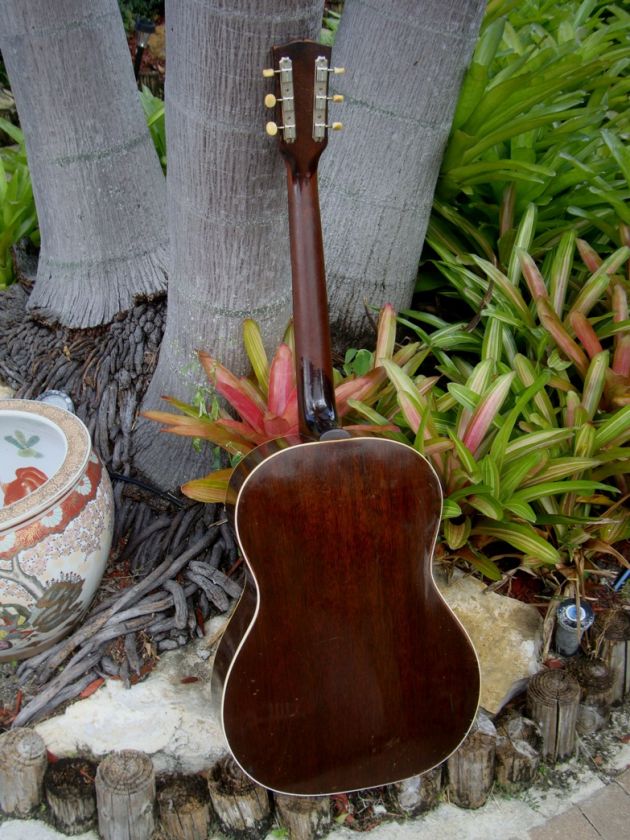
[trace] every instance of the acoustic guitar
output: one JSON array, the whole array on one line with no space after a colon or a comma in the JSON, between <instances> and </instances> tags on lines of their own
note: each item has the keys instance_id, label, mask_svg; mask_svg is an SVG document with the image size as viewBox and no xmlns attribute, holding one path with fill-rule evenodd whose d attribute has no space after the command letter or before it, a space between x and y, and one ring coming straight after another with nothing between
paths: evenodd
<instances>
[{"instance_id":1,"label":"acoustic guitar","mask_svg":"<svg viewBox=\"0 0 630 840\"><path fill-rule=\"evenodd\" d=\"M213 674L213 693L230 750L243 770L263 787L289 794L320 795L386 785L426 771L443 761L464 739L476 715L479 692L479 664L469 638L438 592L432 576L431 561L441 515L441 488L433 468L413 447L386 439L352 436L339 427L334 395L317 180L317 162L328 140L330 48L311 42L295 42L272 50L276 92L266 99L276 110L276 122L267 130L277 134L287 170L300 435L261 445L240 462L232 479L229 496L234 500L231 516L248 572L248 582L218 648Z\"/></svg>"}]
</instances>

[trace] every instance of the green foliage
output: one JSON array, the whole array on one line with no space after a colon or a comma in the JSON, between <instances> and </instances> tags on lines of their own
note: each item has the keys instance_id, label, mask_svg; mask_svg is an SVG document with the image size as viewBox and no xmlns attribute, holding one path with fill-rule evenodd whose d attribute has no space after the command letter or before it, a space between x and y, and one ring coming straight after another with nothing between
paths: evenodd
<instances>
[{"instance_id":1,"label":"green foliage","mask_svg":"<svg viewBox=\"0 0 630 840\"><path fill-rule=\"evenodd\" d=\"M141 103L143 108L151 136L163 170L166 174L167 157L166 148L165 113L165 108L163 100L158 97L154 96L147 86L143 86L140 96Z\"/></svg>"},{"instance_id":2,"label":"green foliage","mask_svg":"<svg viewBox=\"0 0 630 840\"><path fill-rule=\"evenodd\" d=\"M529 254L536 226L536 206L529 205L514 232L512 249L500 248L501 263L488 239L475 241L478 253L464 252L461 241L436 226L429 239L439 257L433 264L475 315L473 325L450 325L426 334L427 315L411 311L401 321L428 345L444 378L418 401L424 380L387 370L397 390L401 415L393 420L407 428L408 439L432 461L444 485L446 500L443 536L447 553L464 559L489 579L501 577L501 559L518 557L527 567L555 567L570 576L587 571L594 557L603 553L619 558L614 544L630 537L630 514L618 501L626 496L630 462L630 325L626 280L621 272L629 264L630 248L621 246L605 259L572 231L567 231L539 265ZM435 336L450 330L448 343L436 342Z\"/></svg>"},{"instance_id":3,"label":"green foliage","mask_svg":"<svg viewBox=\"0 0 630 840\"><path fill-rule=\"evenodd\" d=\"M629 88L630 47L627 37L630 15L623 7L600 0L585 0L580 5L572 0L528 0L516 4L509 0L494 0L489 6L479 40L460 95L438 185L435 211L439 225L452 225L451 212L455 211L467 222L466 233L494 240L510 238L510 216L520 217L528 205L534 204L538 210L532 248L535 254L555 243L563 232L573 228L593 241L596 235L609 249L622 244L618 221L629 226L630 162L623 140L630 128L627 100Z\"/></svg>"},{"instance_id":4,"label":"green foliage","mask_svg":"<svg viewBox=\"0 0 630 840\"><path fill-rule=\"evenodd\" d=\"M336 11L328 6L325 8L323 17L322 26L319 39L320 43L333 46L341 17L341 11Z\"/></svg>"},{"instance_id":5,"label":"green foliage","mask_svg":"<svg viewBox=\"0 0 630 840\"><path fill-rule=\"evenodd\" d=\"M159 15L164 15L164 0L119 0L119 5L125 28L128 33L134 32L135 23L137 18L143 18L153 20Z\"/></svg>"},{"instance_id":6,"label":"green foliage","mask_svg":"<svg viewBox=\"0 0 630 840\"><path fill-rule=\"evenodd\" d=\"M27 236L35 245L39 244L39 233L37 225L37 219L26 155L24 140L21 130L0 117L0 128L14 140L16 145L0 148L0 289L5 288L14 281L14 270L12 254L12 246Z\"/></svg>"}]
</instances>

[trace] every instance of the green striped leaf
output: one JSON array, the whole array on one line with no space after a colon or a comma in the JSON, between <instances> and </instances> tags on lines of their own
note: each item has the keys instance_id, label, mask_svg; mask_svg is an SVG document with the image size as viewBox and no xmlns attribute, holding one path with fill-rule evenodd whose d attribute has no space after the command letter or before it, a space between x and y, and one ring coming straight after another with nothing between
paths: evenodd
<instances>
[{"instance_id":1,"label":"green striped leaf","mask_svg":"<svg viewBox=\"0 0 630 840\"><path fill-rule=\"evenodd\" d=\"M472 414L475 410L480 401L480 396L468 387L457 383L448 383L447 388L450 395L461 405Z\"/></svg>"},{"instance_id":2,"label":"green striped leaf","mask_svg":"<svg viewBox=\"0 0 630 840\"><path fill-rule=\"evenodd\" d=\"M512 501L521 501L528 502L548 496L557 495L564 495L571 493L591 494L599 490L609 493L619 493L618 489L609 485L589 480L567 480L559 482L544 482L533 485L517 492L512 497Z\"/></svg>"},{"instance_id":3,"label":"green striped leaf","mask_svg":"<svg viewBox=\"0 0 630 840\"><path fill-rule=\"evenodd\" d=\"M581 473L598 466L602 463L600 459L586 458L581 458L574 456L567 456L550 459L542 470L530 479L523 482L524 486L533 486L542 482L557 481L566 477Z\"/></svg>"},{"instance_id":4,"label":"green striped leaf","mask_svg":"<svg viewBox=\"0 0 630 840\"><path fill-rule=\"evenodd\" d=\"M546 430L539 432L534 432L523 435L517 439L508 444L505 451L506 456L513 457L524 454L528 452L540 450L546 450L556 447L573 437L573 430L569 428Z\"/></svg>"},{"instance_id":5,"label":"green striped leaf","mask_svg":"<svg viewBox=\"0 0 630 840\"><path fill-rule=\"evenodd\" d=\"M584 383L582 398L581 402L589 420L593 419L596 413L599 408L606 381L606 376L609 365L610 356L609 351L605 350L598 353L592 358L588 368Z\"/></svg>"},{"instance_id":6,"label":"green striped leaf","mask_svg":"<svg viewBox=\"0 0 630 840\"><path fill-rule=\"evenodd\" d=\"M460 506L455 502L450 499L444 499L443 504L442 519L448 519L455 518L462 515L462 511Z\"/></svg>"},{"instance_id":7,"label":"green striped leaf","mask_svg":"<svg viewBox=\"0 0 630 840\"><path fill-rule=\"evenodd\" d=\"M516 422L526 406L539 391L545 387L551 376L550 371L545 371L520 395L516 401L513 409L509 412L492 444L490 452L500 471L506 456L515 454L517 450L508 443ZM571 430L559 430L567 432ZM516 446L518 440L513 443Z\"/></svg>"},{"instance_id":8,"label":"green striped leaf","mask_svg":"<svg viewBox=\"0 0 630 840\"><path fill-rule=\"evenodd\" d=\"M527 476L545 460L545 454L541 452L531 452L518 459L509 463L505 469L501 472L501 491L500 498L503 504L507 506L509 500L517 488L521 486Z\"/></svg>"},{"instance_id":9,"label":"green striped leaf","mask_svg":"<svg viewBox=\"0 0 630 840\"><path fill-rule=\"evenodd\" d=\"M595 449L597 450L613 442L623 438L630 432L630 405L623 407L611 417L599 425L596 431L595 440Z\"/></svg>"},{"instance_id":10,"label":"green striped leaf","mask_svg":"<svg viewBox=\"0 0 630 840\"><path fill-rule=\"evenodd\" d=\"M448 429L448 434L454 445L460 462L463 468L474 483L481 481L481 470L475 459L470 451L463 443L460 439L452 430Z\"/></svg>"},{"instance_id":11,"label":"green striped leaf","mask_svg":"<svg viewBox=\"0 0 630 840\"><path fill-rule=\"evenodd\" d=\"M505 274L504 274L490 262L472 254L471 256L474 261L495 284L497 290L518 315L520 321L531 328L534 324L533 318L526 303L517 287L513 285Z\"/></svg>"},{"instance_id":12,"label":"green striped leaf","mask_svg":"<svg viewBox=\"0 0 630 840\"><path fill-rule=\"evenodd\" d=\"M498 466L491 455L486 455L481 462L482 478L483 482L489 486L492 490L493 495L498 499L500 498L500 478Z\"/></svg>"},{"instance_id":13,"label":"green striped leaf","mask_svg":"<svg viewBox=\"0 0 630 840\"><path fill-rule=\"evenodd\" d=\"M468 516L461 522L455 522L450 519L446 519L442 524L443 535L450 549L455 550L462 548L467 543L471 529L471 522Z\"/></svg>"},{"instance_id":14,"label":"green striped leaf","mask_svg":"<svg viewBox=\"0 0 630 840\"><path fill-rule=\"evenodd\" d=\"M506 510L523 519L528 522L536 523L537 519L536 513L530 505L524 502L514 501L514 499L510 499L504 506Z\"/></svg>"},{"instance_id":15,"label":"green striped leaf","mask_svg":"<svg viewBox=\"0 0 630 840\"><path fill-rule=\"evenodd\" d=\"M554 410L551 401L548 396L545 389L548 379L544 382L541 382L541 387L531 396L536 407L541 414L550 425L556 425L556 420ZM531 361L526 357L521 354L516 354L512 361L515 370L523 385L527 388L536 382L536 371Z\"/></svg>"},{"instance_id":16,"label":"green striped leaf","mask_svg":"<svg viewBox=\"0 0 630 840\"><path fill-rule=\"evenodd\" d=\"M472 507L490 519L501 521L503 518L503 507L495 497L490 495L471 495L467 501Z\"/></svg>"},{"instance_id":17,"label":"green striped leaf","mask_svg":"<svg viewBox=\"0 0 630 840\"><path fill-rule=\"evenodd\" d=\"M495 563L483 553L471 548L470 553L465 556L469 563L482 575L492 581L499 581L503 577L502 573Z\"/></svg>"},{"instance_id":18,"label":"green striped leaf","mask_svg":"<svg viewBox=\"0 0 630 840\"><path fill-rule=\"evenodd\" d=\"M553 565L561 563L561 557L555 547L537 533L530 525L517 523L505 522L498 523L484 522L472 529L472 535L486 536L509 544L526 555L536 558L540 562Z\"/></svg>"},{"instance_id":19,"label":"green striped leaf","mask_svg":"<svg viewBox=\"0 0 630 840\"><path fill-rule=\"evenodd\" d=\"M568 281L573 264L573 259L577 235L575 229L564 233L555 251L550 271L550 294L552 306L557 315L561 318L564 308Z\"/></svg>"}]
</instances>

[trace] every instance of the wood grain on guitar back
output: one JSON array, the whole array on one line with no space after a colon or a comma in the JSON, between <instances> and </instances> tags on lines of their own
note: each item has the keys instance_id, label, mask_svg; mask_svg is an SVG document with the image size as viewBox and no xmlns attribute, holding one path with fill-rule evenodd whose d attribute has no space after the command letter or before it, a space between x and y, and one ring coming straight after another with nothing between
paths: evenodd
<instances>
[{"instance_id":1,"label":"wood grain on guitar back","mask_svg":"<svg viewBox=\"0 0 630 840\"><path fill-rule=\"evenodd\" d=\"M440 516L440 491L434 471L413 448L387 440L367 438L307 443L276 452L247 473L237 499L235 519L240 544L255 581L258 603L251 592L226 631L223 647L223 724L230 747L247 773L268 788L289 793L312 795L386 784L420 773L440 762L458 746L471 724L477 710L479 678L476 656L467 636L436 590L431 573L431 558Z\"/></svg>"}]
</instances>

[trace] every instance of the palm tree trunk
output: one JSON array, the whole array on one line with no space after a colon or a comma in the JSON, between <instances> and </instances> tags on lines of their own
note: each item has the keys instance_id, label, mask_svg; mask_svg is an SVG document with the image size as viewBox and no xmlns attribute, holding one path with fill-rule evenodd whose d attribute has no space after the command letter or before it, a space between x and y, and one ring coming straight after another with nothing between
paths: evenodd
<instances>
[{"instance_id":1,"label":"palm tree trunk","mask_svg":"<svg viewBox=\"0 0 630 840\"><path fill-rule=\"evenodd\" d=\"M270 88L260 73L269 63L271 46L299 38L317 38L321 24L324 0L224 0L220 3L200 0L166 0L167 72L165 93L168 152L168 226L173 249L169 282L167 324L156 371L144 401L143 409L160 407L160 395L167 394L190 401L198 384L209 384L195 359L195 349L205 349L233 370L245 372L245 356L240 337L244 317L257 319L269 347L279 342L291 312L290 268L284 168L275 143L264 135L267 116L262 100ZM157 434L157 424L141 420L136 435L135 466L158 483L177 483L210 470L206 459L195 454L189 441Z\"/></svg>"},{"instance_id":2,"label":"palm tree trunk","mask_svg":"<svg viewBox=\"0 0 630 840\"><path fill-rule=\"evenodd\" d=\"M344 123L344 131L333 136L320 165L321 202L331 315L336 346L362 346L370 326L365 314L365 303L378 307L389 301L398 309L409 307L443 152L447 140L462 78L475 44L486 0L362 0L346 0L333 52L334 64L346 66L346 74L335 78L334 91L345 95L345 102L334 115Z\"/></svg>"},{"instance_id":3,"label":"palm tree trunk","mask_svg":"<svg viewBox=\"0 0 630 840\"><path fill-rule=\"evenodd\" d=\"M136 298L155 294L165 289L166 234L164 180L140 104L117 0L4 0L0 5L0 47L9 75L24 133L41 233L41 250L35 287L28 306L39 317L80 328L109 323L117 313L129 309Z\"/></svg>"}]
</instances>

